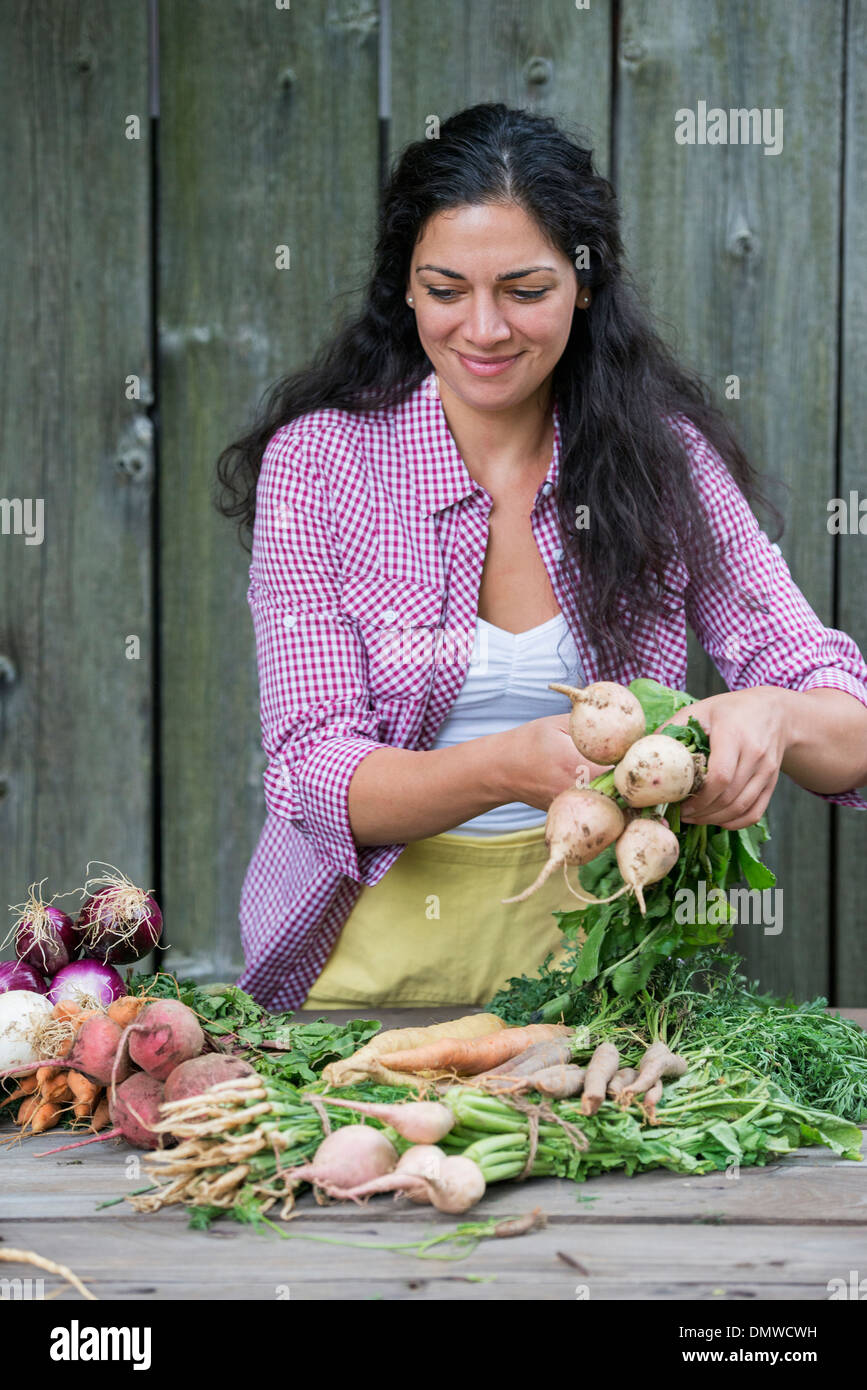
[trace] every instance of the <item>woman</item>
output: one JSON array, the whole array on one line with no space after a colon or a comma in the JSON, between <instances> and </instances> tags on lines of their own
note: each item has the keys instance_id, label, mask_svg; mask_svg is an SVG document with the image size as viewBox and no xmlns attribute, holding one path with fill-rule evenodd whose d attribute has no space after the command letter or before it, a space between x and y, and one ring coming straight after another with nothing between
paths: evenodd
<instances>
[{"instance_id":1,"label":"woman","mask_svg":"<svg viewBox=\"0 0 867 1390\"><path fill-rule=\"evenodd\" d=\"M573 905L557 875L524 905L500 904L532 880L545 858L544 813L557 792L601 770L579 758L568 735L568 702L548 685L647 676L683 688L688 621L731 689L692 707L713 740L707 783L684 807L684 819L734 828L755 822L767 805L780 771L825 800L865 808L855 788L867 780L867 665L853 640L820 624L749 507L759 496L755 474L701 383L680 368L653 332L626 279L615 194L584 151L549 118L485 103L446 120L438 139L408 145L385 188L373 270L362 311L306 369L276 384L258 426L220 457L225 511L253 531L249 597L257 638L268 816L244 884L240 918L247 965L239 983L270 1008L483 1003L513 974L533 971L561 940L553 912Z\"/></svg>"}]
</instances>

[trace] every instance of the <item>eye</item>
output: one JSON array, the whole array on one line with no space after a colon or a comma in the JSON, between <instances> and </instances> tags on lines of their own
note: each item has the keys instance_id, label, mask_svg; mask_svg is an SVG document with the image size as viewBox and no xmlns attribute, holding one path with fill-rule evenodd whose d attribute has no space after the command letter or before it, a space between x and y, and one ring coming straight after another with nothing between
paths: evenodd
<instances>
[{"instance_id":1,"label":"eye","mask_svg":"<svg viewBox=\"0 0 867 1390\"><path fill-rule=\"evenodd\" d=\"M545 288L536 290L516 289L510 291L515 295L519 302L526 302L538 299L549 291ZM457 291L451 290L437 289L426 285L427 293L432 296L444 302L451 302L451 298Z\"/></svg>"}]
</instances>

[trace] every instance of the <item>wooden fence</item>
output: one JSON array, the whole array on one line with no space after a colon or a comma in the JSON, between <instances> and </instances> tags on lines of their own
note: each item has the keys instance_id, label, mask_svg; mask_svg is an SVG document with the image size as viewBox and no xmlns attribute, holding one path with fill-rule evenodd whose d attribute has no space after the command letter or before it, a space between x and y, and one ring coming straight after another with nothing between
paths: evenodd
<instances>
[{"instance_id":1,"label":"wooden fence","mask_svg":"<svg viewBox=\"0 0 867 1390\"><path fill-rule=\"evenodd\" d=\"M3 52L0 236L3 251L0 495L44 502L44 543L6 526L0 538L0 891L5 905L47 874L49 892L81 884L87 860L108 860L161 893L172 969L228 979L241 965L236 915L241 881L264 816L254 648L246 601L247 557L211 504L215 456L247 421L264 387L306 358L360 293L368 269L383 165L436 116L491 98L553 114L583 129L621 198L632 265L669 337L723 399L726 378L739 378L740 398L724 402L757 464L789 482L783 552L817 614L867 647L867 543L861 534L829 535L827 502L864 486L863 441L867 433L867 0L588 0L394 0L207 0L128 0L0 0L0 46ZM739 927L737 943L766 987L862 1003L867 972L865 822L782 780L773 802L771 860L785 893L783 934ZM784 110L784 147L677 144L674 112L699 105ZM689 687L702 696L723 687L703 653L694 651ZM275 270L275 249L288 244L292 270Z\"/></svg>"}]
</instances>

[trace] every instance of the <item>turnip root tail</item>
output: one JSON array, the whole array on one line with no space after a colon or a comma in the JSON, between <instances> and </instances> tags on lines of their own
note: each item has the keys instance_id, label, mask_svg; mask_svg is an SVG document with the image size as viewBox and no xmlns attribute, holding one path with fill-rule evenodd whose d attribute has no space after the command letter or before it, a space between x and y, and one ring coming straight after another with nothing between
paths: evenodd
<instances>
[{"instance_id":1,"label":"turnip root tail","mask_svg":"<svg viewBox=\"0 0 867 1390\"><path fill-rule=\"evenodd\" d=\"M564 876L567 887L573 895L586 905L604 904L615 900L629 891L629 885L625 885L607 898L600 898L588 893L582 889L581 891L575 889L570 882L568 874L568 867L564 862Z\"/></svg>"},{"instance_id":2,"label":"turnip root tail","mask_svg":"<svg viewBox=\"0 0 867 1390\"><path fill-rule=\"evenodd\" d=\"M544 884L556 868L563 864L565 869L565 860L559 857L552 856L543 867L535 881L519 895L500 901L505 904L517 903L526 900Z\"/></svg>"}]
</instances>

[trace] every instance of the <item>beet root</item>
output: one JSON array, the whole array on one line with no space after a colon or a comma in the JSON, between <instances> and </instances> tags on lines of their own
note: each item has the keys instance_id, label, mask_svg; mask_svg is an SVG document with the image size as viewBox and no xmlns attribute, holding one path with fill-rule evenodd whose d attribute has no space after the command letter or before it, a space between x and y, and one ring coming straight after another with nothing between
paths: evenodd
<instances>
[{"instance_id":1,"label":"beet root","mask_svg":"<svg viewBox=\"0 0 867 1390\"><path fill-rule=\"evenodd\" d=\"M165 1081L176 1068L185 1062L200 1055L204 1046L204 1034L193 1011L177 1000L154 1000L143 1009L136 1020L126 1031L130 1056L135 1065L159 1081Z\"/></svg>"},{"instance_id":2,"label":"beet root","mask_svg":"<svg viewBox=\"0 0 867 1390\"><path fill-rule=\"evenodd\" d=\"M154 1149L160 1147L161 1136L153 1131L161 1120L160 1109L164 1096L163 1086L159 1081L143 1072L136 1072L116 1087L114 1095L110 1100L111 1123L119 1129L128 1143L137 1148Z\"/></svg>"},{"instance_id":3,"label":"beet root","mask_svg":"<svg viewBox=\"0 0 867 1390\"><path fill-rule=\"evenodd\" d=\"M239 1057L216 1053L207 1053L191 1058L174 1068L165 1081L164 1094L166 1103L202 1094L212 1086L224 1082L255 1074L254 1067Z\"/></svg>"}]
</instances>

